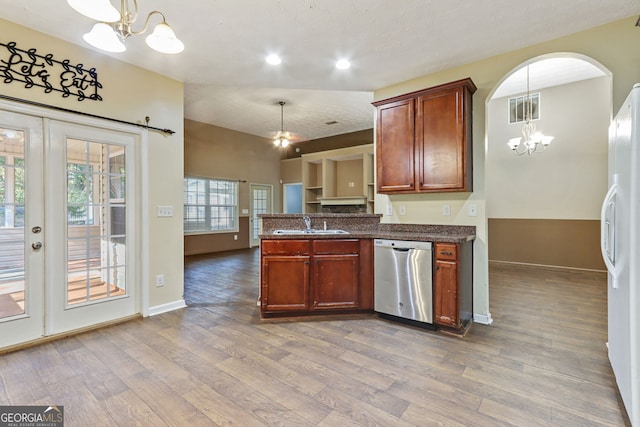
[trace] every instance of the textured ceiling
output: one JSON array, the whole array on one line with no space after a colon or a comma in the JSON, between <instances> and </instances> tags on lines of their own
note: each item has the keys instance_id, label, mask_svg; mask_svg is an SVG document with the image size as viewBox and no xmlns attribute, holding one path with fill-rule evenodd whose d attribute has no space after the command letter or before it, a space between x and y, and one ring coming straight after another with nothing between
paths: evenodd
<instances>
[{"instance_id":1,"label":"textured ceiling","mask_svg":"<svg viewBox=\"0 0 640 427\"><path fill-rule=\"evenodd\" d=\"M172 56L155 53L144 44L144 37L131 37L126 43L128 52L112 56L185 82L185 117L260 136L270 137L280 128L280 99L286 102L284 113L285 128L300 141L370 128L374 112L370 104L373 90L406 80L538 43L640 13L640 0L537 0L528 2L509 0L210 0L204 1L138 0L142 18L151 10L160 10L186 46L184 53ZM62 0L0 0L0 17L83 46L82 34L90 30L93 21L77 13ZM276 52L284 61L277 68L264 64L265 55ZM341 73L332 66L341 57L349 58L354 66ZM338 124L330 125L324 123L336 120Z\"/></svg>"}]
</instances>

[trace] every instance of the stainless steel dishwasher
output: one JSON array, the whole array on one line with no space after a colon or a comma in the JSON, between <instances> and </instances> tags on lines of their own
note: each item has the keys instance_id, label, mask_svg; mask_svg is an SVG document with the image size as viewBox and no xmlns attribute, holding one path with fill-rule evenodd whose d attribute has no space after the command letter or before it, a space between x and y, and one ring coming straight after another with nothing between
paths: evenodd
<instances>
[{"instance_id":1,"label":"stainless steel dishwasher","mask_svg":"<svg viewBox=\"0 0 640 427\"><path fill-rule=\"evenodd\" d=\"M432 242L427 242L375 239L374 244L374 308L376 312L410 320L432 324Z\"/></svg>"}]
</instances>

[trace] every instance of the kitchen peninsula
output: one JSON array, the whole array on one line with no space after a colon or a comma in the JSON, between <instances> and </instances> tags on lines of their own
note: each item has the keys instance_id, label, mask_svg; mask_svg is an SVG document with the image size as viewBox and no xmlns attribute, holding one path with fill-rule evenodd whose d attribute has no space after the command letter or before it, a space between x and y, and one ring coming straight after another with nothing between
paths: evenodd
<instances>
[{"instance_id":1,"label":"kitchen peninsula","mask_svg":"<svg viewBox=\"0 0 640 427\"><path fill-rule=\"evenodd\" d=\"M374 312L374 239L386 239L433 242L433 317L435 327L463 334L472 322L472 243L475 238L475 226L464 226L380 223L381 214L327 214L265 214L259 216L262 222L261 243L261 274L260 305L262 317L300 316L324 314L369 313Z\"/></svg>"}]
</instances>

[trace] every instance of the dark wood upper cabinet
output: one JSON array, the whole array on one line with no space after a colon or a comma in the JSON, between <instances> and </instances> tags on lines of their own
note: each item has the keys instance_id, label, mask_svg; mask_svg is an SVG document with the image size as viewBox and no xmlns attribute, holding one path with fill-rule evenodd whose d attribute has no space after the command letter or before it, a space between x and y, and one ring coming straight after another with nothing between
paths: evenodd
<instances>
[{"instance_id":1,"label":"dark wood upper cabinet","mask_svg":"<svg viewBox=\"0 0 640 427\"><path fill-rule=\"evenodd\" d=\"M415 187L414 182L415 175L414 171L415 153L414 146L415 124L415 103L413 99L407 99L377 106L377 138L376 155L378 160L376 164L377 184L378 193L413 191Z\"/></svg>"},{"instance_id":2,"label":"dark wood upper cabinet","mask_svg":"<svg viewBox=\"0 0 640 427\"><path fill-rule=\"evenodd\" d=\"M376 162L377 182L377 192L385 194L423 192L472 192L472 96L476 88L470 78L372 103L377 108Z\"/></svg>"}]
</instances>

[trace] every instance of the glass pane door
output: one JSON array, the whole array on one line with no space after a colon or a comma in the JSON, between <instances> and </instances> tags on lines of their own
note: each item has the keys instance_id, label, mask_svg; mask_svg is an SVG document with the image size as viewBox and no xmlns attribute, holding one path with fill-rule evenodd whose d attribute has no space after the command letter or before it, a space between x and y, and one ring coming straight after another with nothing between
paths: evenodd
<instances>
[{"instance_id":1,"label":"glass pane door","mask_svg":"<svg viewBox=\"0 0 640 427\"><path fill-rule=\"evenodd\" d=\"M51 266L49 278L52 284L49 314L47 321L47 333L59 333L132 315L139 311L134 283L136 278L135 257L135 189L136 175L134 166L136 135L53 121L50 125L50 145L47 151L50 155L51 168L47 180L47 194L57 194L51 201L51 223L62 225L52 231L53 240L61 242L62 250L51 255L46 264Z\"/></svg>"},{"instance_id":2,"label":"glass pane door","mask_svg":"<svg viewBox=\"0 0 640 427\"><path fill-rule=\"evenodd\" d=\"M43 283L44 267L42 190L43 151L42 144L42 123L41 119L0 110L0 348L41 337L43 333Z\"/></svg>"},{"instance_id":3,"label":"glass pane door","mask_svg":"<svg viewBox=\"0 0 640 427\"><path fill-rule=\"evenodd\" d=\"M251 218L250 243L252 247L259 245L260 223L258 216L260 214L272 213L272 187L268 185L251 184Z\"/></svg>"}]
</instances>

